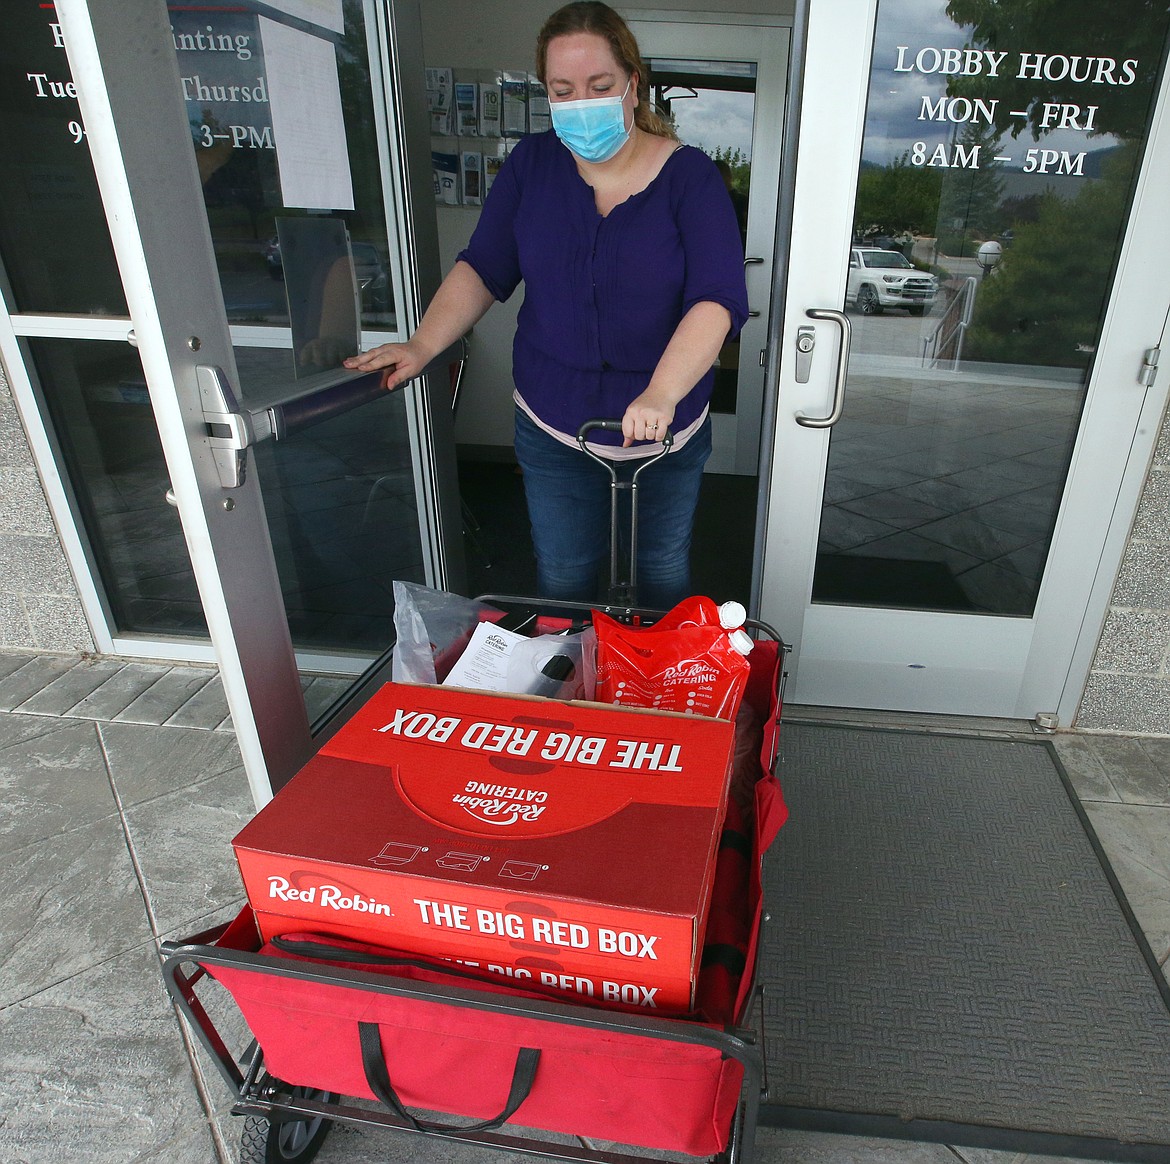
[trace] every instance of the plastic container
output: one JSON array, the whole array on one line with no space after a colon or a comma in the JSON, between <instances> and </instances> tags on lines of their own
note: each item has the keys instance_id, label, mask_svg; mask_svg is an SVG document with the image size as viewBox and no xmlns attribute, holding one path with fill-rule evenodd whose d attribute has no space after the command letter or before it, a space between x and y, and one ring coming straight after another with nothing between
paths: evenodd
<instances>
[{"instance_id":1,"label":"plastic container","mask_svg":"<svg viewBox=\"0 0 1170 1164\"><path fill-rule=\"evenodd\" d=\"M682 601L657 622L645 627L629 627L596 610L593 617L598 640L597 667L597 699L615 704L734 719L746 683L749 665L745 657L752 644L748 635L738 628L728 630L722 619L732 622L746 616L740 603L726 603L718 608L711 599L698 596Z\"/></svg>"},{"instance_id":2,"label":"plastic container","mask_svg":"<svg viewBox=\"0 0 1170 1164\"><path fill-rule=\"evenodd\" d=\"M745 630L741 627L730 631L728 635L731 647L745 657L753 650L754 642Z\"/></svg>"},{"instance_id":3,"label":"plastic container","mask_svg":"<svg viewBox=\"0 0 1170 1164\"><path fill-rule=\"evenodd\" d=\"M747 617L747 613L744 605L735 600L722 603L718 608L720 625L725 629L732 631L743 627Z\"/></svg>"}]
</instances>

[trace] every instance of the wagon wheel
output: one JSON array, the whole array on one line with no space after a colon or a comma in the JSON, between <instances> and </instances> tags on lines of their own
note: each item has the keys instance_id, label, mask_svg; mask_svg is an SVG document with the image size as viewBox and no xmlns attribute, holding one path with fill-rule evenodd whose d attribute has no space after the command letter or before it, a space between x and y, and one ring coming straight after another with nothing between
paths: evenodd
<instances>
[{"instance_id":1,"label":"wagon wheel","mask_svg":"<svg viewBox=\"0 0 1170 1164\"><path fill-rule=\"evenodd\" d=\"M311 1116L274 1121L260 1116L250 1115L246 1117L241 1139L240 1164L308 1164L317 1154L333 1122L323 1116ZM326 1102L336 1102L338 1097L330 1092L301 1087L291 1088L293 1098L311 1099Z\"/></svg>"}]
</instances>

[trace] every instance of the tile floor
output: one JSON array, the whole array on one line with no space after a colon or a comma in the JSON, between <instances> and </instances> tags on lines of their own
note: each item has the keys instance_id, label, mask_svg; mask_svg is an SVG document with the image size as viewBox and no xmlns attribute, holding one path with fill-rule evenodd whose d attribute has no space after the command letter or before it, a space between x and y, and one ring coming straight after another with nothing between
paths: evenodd
<instances>
[{"instance_id":1,"label":"tile floor","mask_svg":"<svg viewBox=\"0 0 1170 1164\"><path fill-rule=\"evenodd\" d=\"M44 1164L62 1159L114 1164L130 1161L217 1164L237 1159L240 1122L229 1115L226 1089L201 1052L191 1053L162 986L157 954L159 941L194 933L234 914L244 899L228 841L252 809L218 678L211 669L74 657L0 654L0 927L0 1159L7 1164ZM1069 733L1055 742L1164 970L1170 951L1170 740ZM1021 1164L1025 1157L1007 1152L761 1129L757 1141L760 1164L947 1164ZM332 1130L318 1159L325 1164L370 1164L374 1161L499 1161L496 1154L340 1127ZM330 697L328 684L308 685L309 702Z\"/></svg>"},{"instance_id":2,"label":"tile floor","mask_svg":"<svg viewBox=\"0 0 1170 1164\"><path fill-rule=\"evenodd\" d=\"M853 560L871 563L858 571L859 579L872 578L874 560L896 562L925 573L914 602L938 609L962 608L1012 615L1032 610L1054 523L1084 394L1078 372L1059 378L1046 369L1015 377L969 364L960 373L920 367L921 339L937 324L938 307L927 320L892 314L850 317L853 330L847 412L832 434L818 552L836 559L839 571ZM952 585L932 594L932 566L944 569Z\"/></svg>"}]
</instances>

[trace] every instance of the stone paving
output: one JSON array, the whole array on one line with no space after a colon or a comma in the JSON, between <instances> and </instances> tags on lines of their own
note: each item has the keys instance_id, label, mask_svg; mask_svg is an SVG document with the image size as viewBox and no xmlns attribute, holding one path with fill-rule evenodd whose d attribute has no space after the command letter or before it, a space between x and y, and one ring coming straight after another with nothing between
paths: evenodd
<instances>
[{"instance_id":1,"label":"stone paving","mask_svg":"<svg viewBox=\"0 0 1170 1164\"><path fill-rule=\"evenodd\" d=\"M5 887L0 899L0 1160L8 1164L47 1164L61 1159L116 1164L132 1161L214 1164L238 1160L240 1121L230 1116L227 1091L200 1051L192 1053L163 988L157 956L160 941L192 934L234 915L244 900L229 841L253 810L217 675L209 668L58 656L0 654L0 881ZM1067 733L1055 743L1164 971L1170 952L1170 740ZM1021 1164L1027 1157L1011 1153L761 1128L756 1157L764 1164L885 1164ZM317 1159L325 1163L501 1161L500 1154L335 1126ZM325 682L307 688L309 702L329 700L330 686Z\"/></svg>"}]
</instances>

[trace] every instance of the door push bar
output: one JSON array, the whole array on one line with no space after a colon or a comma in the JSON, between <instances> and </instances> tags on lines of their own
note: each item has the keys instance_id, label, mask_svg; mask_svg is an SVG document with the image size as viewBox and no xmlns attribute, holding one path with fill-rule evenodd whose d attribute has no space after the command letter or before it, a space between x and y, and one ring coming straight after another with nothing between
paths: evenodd
<instances>
[{"instance_id":1,"label":"door push bar","mask_svg":"<svg viewBox=\"0 0 1170 1164\"><path fill-rule=\"evenodd\" d=\"M234 391L223 369L216 366L197 365L196 374L208 442L221 485L225 489L235 489L243 485L246 478L246 451L248 447L275 435L270 410L241 411Z\"/></svg>"},{"instance_id":2,"label":"door push bar","mask_svg":"<svg viewBox=\"0 0 1170 1164\"><path fill-rule=\"evenodd\" d=\"M237 489L245 483L248 448L270 439L278 441L370 402L384 394L382 370L349 377L341 381L288 400L254 409L243 408L222 367L198 364L196 373L207 438L223 489ZM445 350L425 367L419 376L436 372L462 360L464 354L461 342Z\"/></svg>"}]
</instances>

